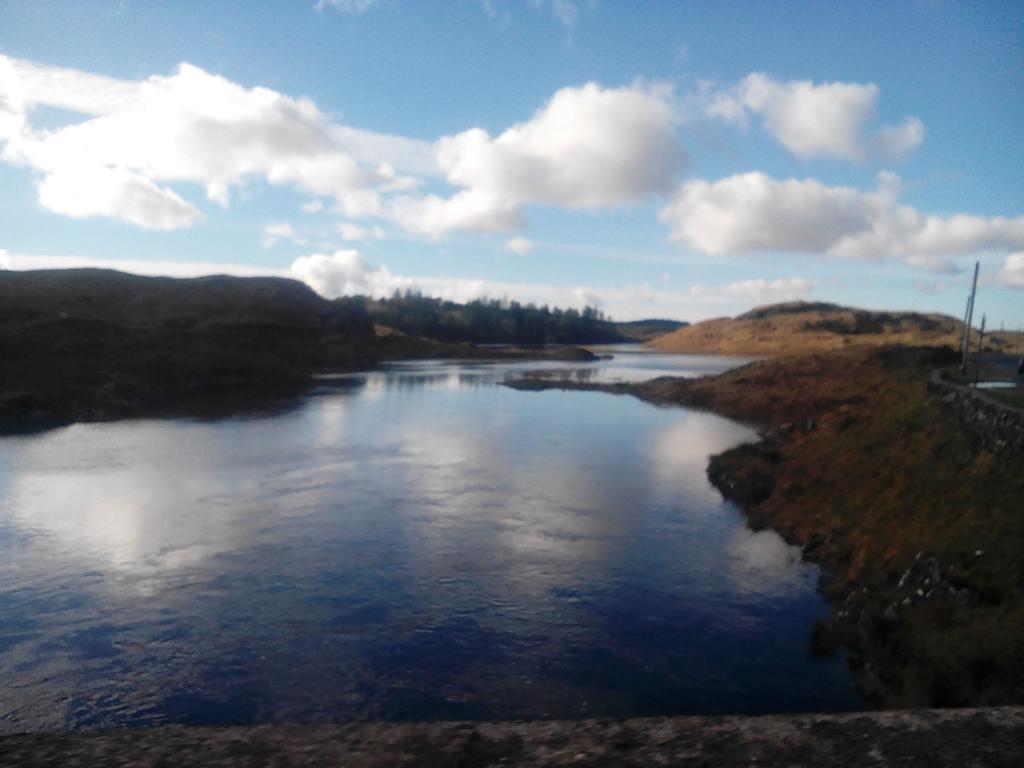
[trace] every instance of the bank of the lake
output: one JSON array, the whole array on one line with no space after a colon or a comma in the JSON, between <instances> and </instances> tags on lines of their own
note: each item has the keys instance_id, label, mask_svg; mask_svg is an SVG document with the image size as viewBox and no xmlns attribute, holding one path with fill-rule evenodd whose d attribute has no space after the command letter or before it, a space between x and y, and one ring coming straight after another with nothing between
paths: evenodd
<instances>
[{"instance_id":1,"label":"bank of the lake","mask_svg":"<svg viewBox=\"0 0 1024 768\"><path fill-rule=\"evenodd\" d=\"M844 644L855 652L850 661L865 697L883 707L980 705L1024 702L1024 672L1019 654L1024 642L1024 457L1019 451L994 451L928 384L932 369L951 362L952 352L888 346L877 350L862 348L760 361L718 376L690 381L666 378L639 384L604 385L530 380L515 384L524 390L557 387L632 394L652 402L704 408L760 427L762 440L729 450L711 460L708 475L725 496L741 503L752 526L777 530L823 570L819 589L834 607L831 617L813 628L813 644L822 653Z\"/></svg>"}]
</instances>

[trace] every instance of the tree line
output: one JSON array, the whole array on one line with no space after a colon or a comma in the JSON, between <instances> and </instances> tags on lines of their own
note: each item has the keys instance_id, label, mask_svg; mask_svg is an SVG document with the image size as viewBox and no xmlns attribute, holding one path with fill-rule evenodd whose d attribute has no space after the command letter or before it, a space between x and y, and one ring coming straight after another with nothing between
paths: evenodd
<instances>
[{"instance_id":1,"label":"tree line","mask_svg":"<svg viewBox=\"0 0 1024 768\"><path fill-rule=\"evenodd\" d=\"M405 333L451 342L496 343L539 345L549 343L573 344L608 343L626 340L618 331L615 324L597 307L585 306L581 311L574 308L563 309L499 299L479 299L463 304L425 296L418 291L408 290L403 293L397 291L389 298L366 301L366 308L374 323L393 327Z\"/></svg>"}]
</instances>

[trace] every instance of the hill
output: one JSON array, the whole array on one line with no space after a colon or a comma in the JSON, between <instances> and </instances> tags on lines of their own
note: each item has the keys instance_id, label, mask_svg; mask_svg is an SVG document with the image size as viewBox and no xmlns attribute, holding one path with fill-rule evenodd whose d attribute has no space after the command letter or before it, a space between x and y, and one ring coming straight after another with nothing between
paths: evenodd
<instances>
[{"instance_id":1,"label":"hill","mask_svg":"<svg viewBox=\"0 0 1024 768\"><path fill-rule=\"evenodd\" d=\"M376 356L372 322L356 302L324 300L305 285L288 279L215 276L190 279L143 277L108 270L84 269L0 273L0 424L37 426L136 413L197 398L291 389L305 380L313 369L351 367L372 362Z\"/></svg>"},{"instance_id":2,"label":"hill","mask_svg":"<svg viewBox=\"0 0 1024 768\"><path fill-rule=\"evenodd\" d=\"M382 360L425 358L531 358L594 359L583 349L489 349L402 334L378 337L364 297L327 300L299 281L272 277L242 278L221 275L186 279L140 276L100 269L22 271L0 271L0 433L129 416L208 412L226 412L275 406L309 386L313 373L367 368ZM578 323L584 316L556 310L550 314Z\"/></svg>"},{"instance_id":3,"label":"hill","mask_svg":"<svg viewBox=\"0 0 1024 768\"><path fill-rule=\"evenodd\" d=\"M886 312L862 310L824 303L793 302L758 308L734 318L721 318L700 322L677 330L648 342L649 346L665 351L681 353L756 355L779 355L826 351L851 346L877 346L893 344L958 347L963 327L961 321L945 315L907 312Z\"/></svg>"}]
</instances>

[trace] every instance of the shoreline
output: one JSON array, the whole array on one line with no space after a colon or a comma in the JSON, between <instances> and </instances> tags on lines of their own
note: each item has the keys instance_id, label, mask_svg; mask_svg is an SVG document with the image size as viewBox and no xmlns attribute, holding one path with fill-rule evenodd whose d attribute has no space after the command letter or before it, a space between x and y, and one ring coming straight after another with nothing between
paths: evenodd
<instances>
[{"instance_id":1,"label":"shoreline","mask_svg":"<svg viewBox=\"0 0 1024 768\"><path fill-rule=\"evenodd\" d=\"M932 348L851 349L758 361L717 376L695 379L661 378L637 384L602 384L534 378L506 382L506 386L527 391L556 389L628 394L659 406L679 406L717 413L758 429L760 439L709 458L708 479L728 499L739 505L751 529L772 528L820 569L818 590L833 609L830 617L808 629L810 650L825 655L842 646L848 647L859 692L872 705L884 708L1005 704L1024 702L1024 680L1017 657L1024 644L1024 611L1019 607L1024 589L1024 523L1017 512L1024 484L1024 455L1012 450L995 452L973 426L929 388L929 371L947 363L951 353Z\"/></svg>"}]
</instances>

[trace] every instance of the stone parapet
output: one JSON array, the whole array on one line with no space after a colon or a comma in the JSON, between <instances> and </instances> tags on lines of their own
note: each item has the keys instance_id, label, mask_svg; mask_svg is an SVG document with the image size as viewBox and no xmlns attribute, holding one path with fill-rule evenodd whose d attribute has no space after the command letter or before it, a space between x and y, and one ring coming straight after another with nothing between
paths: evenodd
<instances>
[{"instance_id":1,"label":"stone parapet","mask_svg":"<svg viewBox=\"0 0 1024 768\"><path fill-rule=\"evenodd\" d=\"M985 447L994 452L1014 454L1024 452L1024 411L1001 402L982 390L948 381L943 378L940 371L936 370L930 375L929 388L941 400L953 409L968 428L981 440Z\"/></svg>"},{"instance_id":2,"label":"stone parapet","mask_svg":"<svg viewBox=\"0 0 1024 768\"><path fill-rule=\"evenodd\" d=\"M36 766L339 766L363 768L522 766L773 766L829 768L835 766L926 766L933 768L1024 765L1024 707L956 710L928 710L797 715L684 717L613 720L510 722L360 723L329 726L271 726L220 728L162 728L113 731L14 735L0 738L0 766Z\"/></svg>"}]
</instances>

